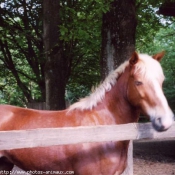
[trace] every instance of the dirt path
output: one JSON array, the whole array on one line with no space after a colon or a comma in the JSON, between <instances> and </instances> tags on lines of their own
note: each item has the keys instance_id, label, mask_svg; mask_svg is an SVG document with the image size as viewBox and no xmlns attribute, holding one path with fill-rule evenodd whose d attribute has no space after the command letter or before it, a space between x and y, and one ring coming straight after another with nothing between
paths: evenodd
<instances>
[{"instance_id":1,"label":"dirt path","mask_svg":"<svg viewBox=\"0 0 175 175\"><path fill-rule=\"evenodd\" d=\"M175 140L164 140L162 141L146 141L134 142L134 153L133 151L134 157L134 175L175 175Z\"/></svg>"}]
</instances>

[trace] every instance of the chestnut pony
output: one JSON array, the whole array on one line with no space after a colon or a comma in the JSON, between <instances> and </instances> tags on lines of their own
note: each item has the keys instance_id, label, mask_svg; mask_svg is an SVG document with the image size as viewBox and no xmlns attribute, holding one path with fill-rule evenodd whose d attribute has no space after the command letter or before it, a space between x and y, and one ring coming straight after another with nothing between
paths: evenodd
<instances>
[{"instance_id":1,"label":"chestnut pony","mask_svg":"<svg viewBox=\"0 0 175 175\"><path fill-rule=\"evenodd\" d=\"M68 109L61 111L46 111L26 109L7 105L0 105L0 131L13 130L23 130L37 128L69 127L97 125L113 125L124 124L138 121L140 111L149 117L155 130L160 131L167 130L172 124L174 116L168 105L167 101L162 90L162 86L164 79L164 75L161 67L158 61L163 57L164 53L158 53L152 57L145 54L138 54L135 52L128 61L124 63L110 74L100 86L89 96L72 105ZM43 171L43 175L45 171L74 171L74 174L79 175L119 175L124 171L126 164L128 145L129 141L121 141L117 142L84 143L80 144L57 146L31 148L26 149L6 150L0 151L0 170L11 171L14 165L16 165L26 171Z\"/></svg>"}]
</instances>

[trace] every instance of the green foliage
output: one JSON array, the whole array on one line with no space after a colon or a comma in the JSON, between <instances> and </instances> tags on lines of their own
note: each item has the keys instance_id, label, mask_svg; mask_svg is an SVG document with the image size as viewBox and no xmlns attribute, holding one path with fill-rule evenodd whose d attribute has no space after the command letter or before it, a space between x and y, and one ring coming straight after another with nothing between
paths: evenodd
<instances>
[{"instance_id":1,"label":"green foliage","mask_svg":"<svg viewBox=\"0 0 175 175\"><path fill-rule=\"evenodd\" d=\"M43 80L41 71L42 72L43 67L42 64L43 60L42 30L42 23L39 21L40 17L41 10L40 0L34 1L30 0L26 2L4 0L4 1L0 3L1 10L0 25L0 59L1 71L0 82L5 82L0 90L0 96L4 97L0 99L0 103L8 103L17 105L23 105L30 101L41 99L41 92L40 85Z\"/></svg>"},{"instance_id":2,"label":"green foliage","mask_svg":"<svg viewBox=\"0 0 175 175\"><path fill-rule=\"evenodd\" d=\"M29 95L31 99L36 101L43 100L42 90L44 82L44 64L45 60L44 56L42 36L43 31L42 26L42 0L29 0L27 4L20 3L22 1L3 0L0 4L0 78L0 103L7 103L24 106L29 100L24 94L24 90ZM100 59L101 35L102 15L110 9L110 3L113 0L67 0L69 1L60 0L60 5L61 9L60 14L61 18L60 33L60 38L63 43L64 57L67 58L71 58L71 71L66 90L66 97L69 101L73 102L82 97L87 95L90 91L92 86L98 84L100 81ZM162 50L166 50L166 55L162 62L163 67L166 75L166 80L164 86L165 93L172 105L174 103L175 91L175 66L174 54L175 44L175 32L174 19L169 17L164 17L156 13L161 4L164 0L137 0L136 5L138 23L136 37L136 47L138 51L151 54L155 53ZM11 56L11 63L10 61L9 56ZM22 87L18 85L22 83ZM17 78L15 76L17 72ZM26 11L24 10L26 6Z\"/></svg>"},{"instance_id":3,"label":"green foliage","mask_svg":"<svg viewBox=\"0 0 175 175\"><path fill-rule=\"evenodd\" d=\"M136 46L137 50L146 53L144 52L149 52L149 45L153 43L153 39L158 30L163 26L161 22L160 15L159 17L156 13L157 10L158 12L158 8L160 5L160 1L156 0L158 1L145 0L144 2L138 0L137 3L137 18L138 22L136 36Z\"/></svg>"},{"instance_id":4,"label":"green foliage","mask_svg":"<svg viewBox=\"0 0 175 175\"><path fill-rule=\"evenodd\" d=\"M2 70L1 75L0 82L6 81L7 83L1 88L0 95L4 97L1 103L8 103L21 105L26 103L31 100L36 101L44 99L42 92L43 87L44 76L43 72L45 59L44 58L42 35L43 31L42 24L42 1L40 0L35 1L31 0L27 1L9 1L5 0L0 3L1 8L0 27L1 48L4 47L6 51L8 51L11 58L11 63L7 62L8 58L7 53L0 49L0 56L1 64L8 74L9 78L6 78L7 75ZM59 27L60 33L60 38L63 42L64 58L71 58L72 69L70 78L67 87L67 94L76 94L70 99L73 101L78 98L87 94L93 84L100 80L99 71L99 61L101 38L101 33L102 13L105 13L109 8L110 0L98 0L82 1L84 0L77 1L73 0L65 1L60 1L61 11L60 10L61 24ZM7 46L3 45L6 41ZM13 83L9 81L13 79ZM14 90L10 89L13 87Z\"/></svg>"},{"instance_id":5,"label":"green foliage","mask_svg":"<svg viewBox=\"0 0 175 175\"><path fill-rule=\"evenodd\" d=\"M102 14L108 10L109 10L109 1L96 0L96 1L90 0L92 1L78 1L73 5L68 3L62 2L62 8L61 12L62 18L62 25L60 26L61 38L65 44L65 48L69 48L67 55L72 57L72 69L69 81L68 81L66 98L72 102L76 101L81 97L86 96L89 92L92 86L93 85L100 81L100 58L101 36Z\"/></svg>"}]
</instances>

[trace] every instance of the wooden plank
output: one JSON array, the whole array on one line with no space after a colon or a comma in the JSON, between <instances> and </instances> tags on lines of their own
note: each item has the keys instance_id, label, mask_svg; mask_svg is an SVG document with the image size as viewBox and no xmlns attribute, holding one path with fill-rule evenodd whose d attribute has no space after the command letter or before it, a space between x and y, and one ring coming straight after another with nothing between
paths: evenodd
<instances>
[{"instance_id":1,"label":"wooden plank","mask_svg":"<svg viewBox=\"0 0 175 175\"><path fill-rule=\"evenodd\" d=\"M175 137L175 122L170 129L164 132L159 133L153 129L151 123L142 124L134 123L121 125L93 126L87 126L60 128L46 128L26 130L14 131L0 131L0 150L8 149L27 148L38 147L42 147L54 145L59 145L74 144L86 142L98 142L111 141L128 140L149 139L153 139L170 138Z\"/></svg>"}]
</instances>

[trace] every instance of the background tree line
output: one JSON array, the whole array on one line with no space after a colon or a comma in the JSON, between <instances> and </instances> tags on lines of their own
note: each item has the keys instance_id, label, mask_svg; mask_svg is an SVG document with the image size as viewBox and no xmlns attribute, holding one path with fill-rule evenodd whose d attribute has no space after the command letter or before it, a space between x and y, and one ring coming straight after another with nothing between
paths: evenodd
<instances>
[{"instance_id":1,"label":"background tree line","mask_svg":"<svg viewBox=\"0 0 175 175\"><path fill-rule=\"evenodd\" d=\"M175 19L172 14L167 14L171 9L165 10L165 4L170 3L170 8L175 8L174 1L156 0L133 0L129 1L123 0L70 0L66 1L62 0L1 0L0 5L0 99L0 103L5 103L23 106L30 102L42 102L47 101L47 109L61 109L65 108L65 97L68 101L73 102L89 93L92 86L99 83L110 71L115 68L128 58L135 49L140 52L153 54L161 50L166 50L166 56L162 63L167 78L164 87L166 95L173 106L175 93L175 80L174 76L175 72L174 56L175 42Z\"/></svg>"}]
</instances>

